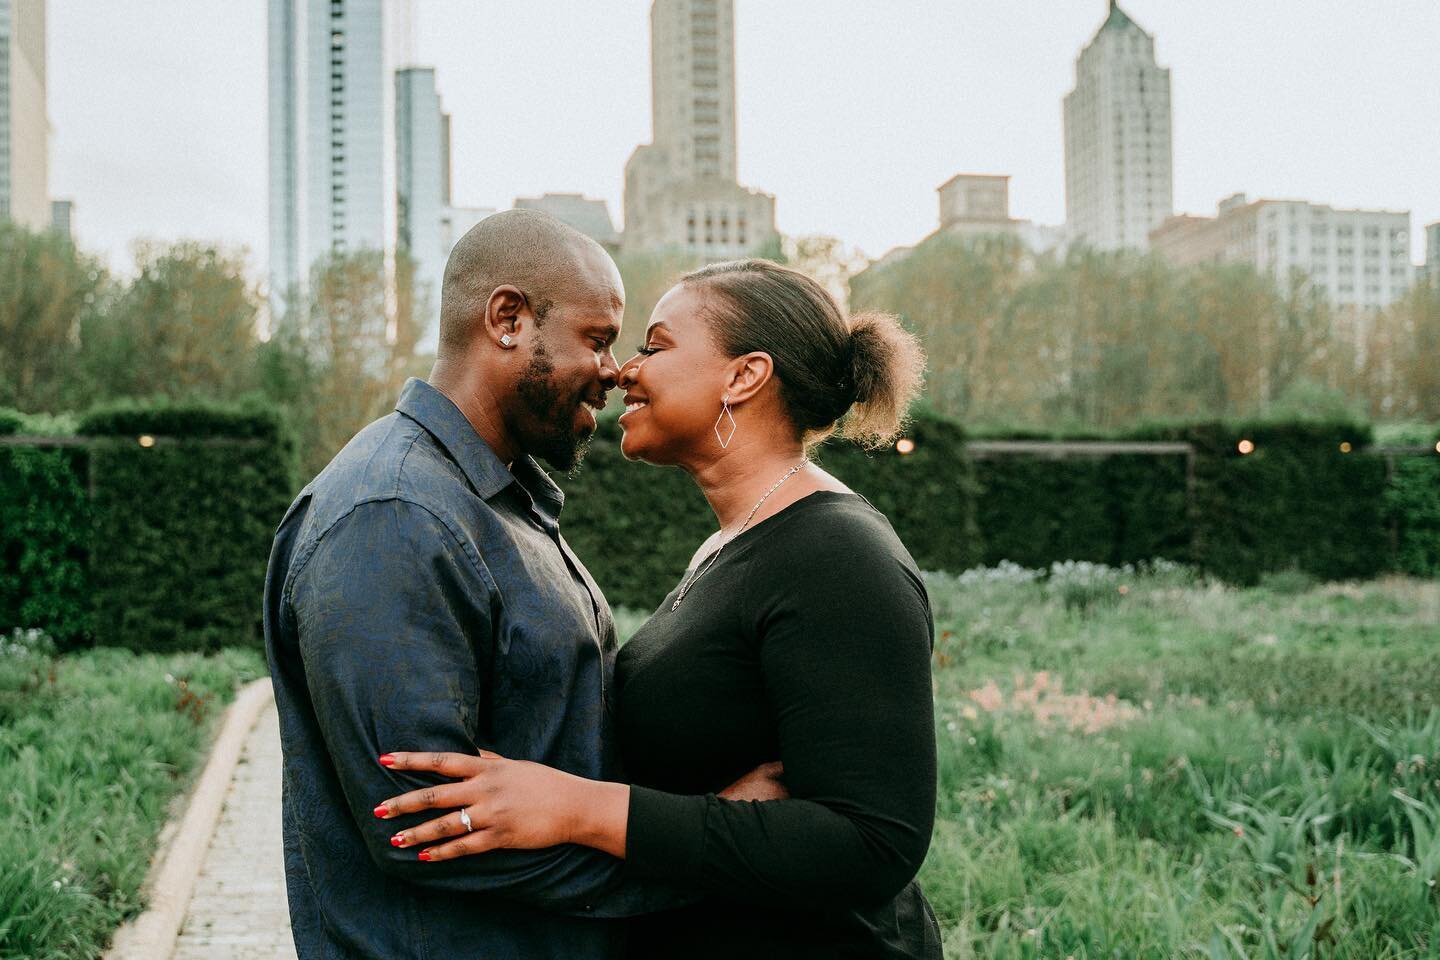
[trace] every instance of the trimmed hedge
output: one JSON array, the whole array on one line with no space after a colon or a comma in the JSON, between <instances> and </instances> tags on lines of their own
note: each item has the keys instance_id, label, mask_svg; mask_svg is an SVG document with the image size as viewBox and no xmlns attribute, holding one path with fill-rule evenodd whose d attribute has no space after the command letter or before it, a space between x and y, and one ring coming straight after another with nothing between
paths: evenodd
<instances>
[{"instance_id":1,"label":"trimmed hedge","mask_svg":"<svg viewBox=\"0 0 1440 960\"><path fill-rule=\"evenodd\" d=\"M91 447L94 530L91 566L97 642L151 652L215 650L233 644L260 645L264 574L273 533L295 492L295 447L279 415L271 410L193 405L127 405L96 410L83 418L78 432L92 438L110 438ZM144 434L165 438L151 448L142 447L135 439Z\"/></svg>"},{"instance_id":2,"label":"trimmed hedge","mask_svg":"<svg viewBox=\"0 0 1440 960\"><path fill-rule=\"evenodd\" d=\"M84 643L92 628L86 567L90 513L85 486L87 462L83 449L0 446L0 633L18 625L43 629L64 650ZM13 435L31 430L29 419L12 411L0 411L0 435Z\"/></svg>"},{"instance_id":3,"label":"trimmed hedge","mask_svg":"<svg viewBox=\"0 0 1440 960\"><path fill-rule=\"evenodd\" d=\"M612 604L652 609L682 577L695 550L715 529L714 515L692 480L677 468L662 468L626 461L619 451L620 427L612 420L603 421L583 463L573 476L555 478L568 495L562 525L567 540L588 565ZM917 417L907 435L915 441L915 452L902 457L892 449L872 452L835 440L821 447L815 459L885 513L921 568L962 570L981 561L975 524L973 475L963 451L964 435L959 425L931 416Z\"/></svg>"},{"instance_id":4,"label":"trimmed hedge","mask_svg":"<svg viewBox=\"0 0 1440 960\"><path fill-rule=\"evenodd\" d=\"M1396 568L1401 572L1417 576L1440 577L1440 456L1396 457L1385 497L1385 512L1395 531ZM1398 445L1419 446L1432 450L1440 439L1440 429L1416 427L1396 432L1390 441Z\"/></svg>"},{"instance_id":5,"label":"trimmed hedge","mask_svg":"<svg viewBox=\"0 0 1440 960\"><path fill-rule=\"evenodd\" d=\"M82 447L0 447L0 633L18 627L43 629L65 650L94 643L150 652L211 650L231 644L260 645L260 601L271 538L296 487L295 446L277 413L262 408L130 403L97 410L82 418L77 433L89 441ZM28 430L26 418L0 412L0 433ZM144 448L136 440L147 433L159 440Z\"/></svg>"},{"instance_id":6,"label":"trimmed hedge","mask_svg":"<svg viewBox=\"0 0 1440 960\"><path fill-rule=\"evenodd\" d=\"M1181 437L1197 447L1194 512L1197 520L1193 559L1198 565L1233 583L1255 584L1264 573L1296 568L1324 580L1369 577L1390 568L1389 534L1383 508L1386 480L1384 460L1376 456L1340 452L1342 442L1357 450L1373 439L1369 426L1345 422L1292 424L1242 422L1231 425L1211 424L1187 427ZM1238 440L1247 438L1256 446L1252 453L1241 455Z\"/></svg>"}]
</instances>

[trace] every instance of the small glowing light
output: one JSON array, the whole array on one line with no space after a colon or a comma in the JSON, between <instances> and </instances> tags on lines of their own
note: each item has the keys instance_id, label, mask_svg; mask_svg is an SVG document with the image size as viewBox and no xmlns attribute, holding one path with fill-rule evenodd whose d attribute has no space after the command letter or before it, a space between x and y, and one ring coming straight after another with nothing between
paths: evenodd
<instances>
[{"instance_id":1,"label":"small glowing light","mask_svg":"<svg viewBox=\"0 0 1440 960\"><path fill-rule=\"evenodd\" d=\"M1347 454L1353 451L1352 445L1348 441L1340 443L1340 451Z\"/></svg>"},{"instance_id":2,"label":"small glowing light","mask_svg":"<svg viewBox=\"0 0 1440 960\"><path fill-rule=\"evenodd\" d=\"M907 455L911 453L915 450L915 442L910 438L906 437L900 439L896 444L896 449L899 454L903 455Z\"/></svg>"},{"instance_id":3,"label":"small glowing light","mask_svg":"<svg viewBox=\"0 0 1440 960\"><path fill-rule=\"evenodd\" d=\"M1128 585L1122 584L1118 586L1118 593L1123 596L1128 594L1129 590Z\"/></svg>"},{"instance_id":4,"label":"small glowing light","mask_svg":"<svg viewBox=\"0 0 1440 960\"><path fill-rule=\"evenodd\" d=\"M1238 445L1238 450L1240 454L1245 455L1252 453L1255 449L1255 445L1250 439L1242 439Z\"/></svg>"},{"instance_id":5,"label":"small glowing light","mask_svg":"<svg viewBox=\"0 0 1440 960\"><path fill-rule=\"evenodd\" d=\"M1435 449L1437 453L1440 453L1440 441L1436 441L1438 442L1435 445Z\"/></svg>"},{"instance_id":6,"label":"small glowing light","mask_svg":"<svg viewBox=\"0 0 1440 960\"><path fill-rule=\"evenodd\" d=\"M154 447L156 443L155 437L150 435L142 435L138 438L138 442L141 447L146 449Z\"/></svg>"}]
</instances>

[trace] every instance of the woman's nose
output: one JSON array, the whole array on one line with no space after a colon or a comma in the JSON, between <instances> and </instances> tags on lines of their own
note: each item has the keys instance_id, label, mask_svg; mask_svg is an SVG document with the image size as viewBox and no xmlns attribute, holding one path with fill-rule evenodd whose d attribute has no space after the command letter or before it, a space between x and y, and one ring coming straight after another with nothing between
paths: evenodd
<instances>
[{"instance_id":1,"label":"woman's nose","mask_svg":"<svg viewBox=\"0 0 1440 960\"><path fill-rule=\"evenodd\" d=\"M633 357L621 366L617 382L619 387L623 389L627 388L634 383L643 362L638 356Z\"/></svg>"}]
</instances>

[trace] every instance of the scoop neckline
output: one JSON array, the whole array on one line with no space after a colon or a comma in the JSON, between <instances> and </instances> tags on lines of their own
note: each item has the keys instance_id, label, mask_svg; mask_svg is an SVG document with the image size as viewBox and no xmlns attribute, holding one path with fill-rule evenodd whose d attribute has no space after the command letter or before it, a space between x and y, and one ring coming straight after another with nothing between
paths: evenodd
<instances>
[{"instance_id":1,"label":"scoop neckline","mask_svg":"<svg viewBox=\"0 0 1440 960\"><path fill-rule=\"evenodd\" d=\"M829 502L836 500L854 500L874 509L867 499L858 493L823 489L812 491L768 517L742 531L730 540L723 543L713 551L703 556L692 566L687 569L687 573L706 563L727 547L733 546L745 539L753 539L752 534L765 529L775 521L794 513L801 505Z\"/></svg>"}]
</instances>

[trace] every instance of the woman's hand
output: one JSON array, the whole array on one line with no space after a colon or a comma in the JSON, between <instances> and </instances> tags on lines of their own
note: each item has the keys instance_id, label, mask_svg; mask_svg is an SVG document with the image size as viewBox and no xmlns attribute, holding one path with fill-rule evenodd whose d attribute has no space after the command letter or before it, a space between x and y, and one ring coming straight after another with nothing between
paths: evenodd
<instances>
[{"instance_id":1,"label":"woman's hand","mask_svg":"<svg viewBox=\"0 0 1440 960\"><path fill-rule=\"evenodd\" d=\"M788 799L790 795L782 780L784 770L783 763L777 761L763 764L749 772L720 792L718 796L723 799L745 801L765 801L783 799Z\"/></svg>"},{"instance_id":2,"label":"woman's hand","mask_svg":"<svg viewBox=\"0 0 1440 960\"><path fill-rule=\"evenodd\" d=\"M407 848L447 841L420 851L419 860L439 861L501 848L533 849L578 842L623 857L630 791L627 785L587 780L537 763L510 760L484 750L477 756L452 753L396 753L384 755L379 762L392 769L435 773L461 781L420 789L385 801L375 808L376 816L385 819L426 810L449 809L454 811L391 837L392 846ZM466 827L460 812L467 814L471 828Z\"/></svg>"}]
</instances>

